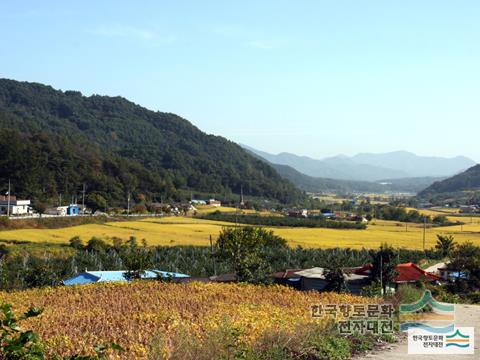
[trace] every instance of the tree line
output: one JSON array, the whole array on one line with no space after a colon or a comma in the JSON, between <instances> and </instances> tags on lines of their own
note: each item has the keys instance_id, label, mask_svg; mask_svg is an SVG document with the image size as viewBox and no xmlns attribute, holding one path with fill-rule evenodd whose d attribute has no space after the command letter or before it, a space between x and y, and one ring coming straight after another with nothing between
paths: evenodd
<instances>
[{"instance_id":1,"label":"tree line","mask_svg":"<svg viewBox=\"0 0 480 360\"><path fill-rule=\"evenodd\" d=\"M203 219L245 224L251 225L272 226L300 227L317 228L351 229L363 230L367 228L366 224L361 222L339 221L325 219L321 217L315 218L301 218L281 216L240 215L229 213L224 213L217 211L202 216Z\"/></svg>"}]
</instances>

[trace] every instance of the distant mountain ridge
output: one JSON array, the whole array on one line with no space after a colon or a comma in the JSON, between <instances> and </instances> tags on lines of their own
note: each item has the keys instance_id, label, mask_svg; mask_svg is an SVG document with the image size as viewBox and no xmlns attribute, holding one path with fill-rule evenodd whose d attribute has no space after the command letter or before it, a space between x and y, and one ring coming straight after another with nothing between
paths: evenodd
<instances>
[{"instance_id":1,"label":"distant mountain ridge","mask_svg":"<svg viewBox=\"0 0 480 360\"><path fill-rule=\"evenodd\" d=\"M475 164L474 160L461 156L450 158L419 156L409 152L401 151L379 154L362 153L351 157L342 155L319 160L284 152L276 155L255 149L248 146L242 145L247 149L274 164L287 165L304 174L312 177L360 181L370 181L377 182L383 179L418 178L423 177L447 177L465 170Z\"/></svg>"},{"instance_id":2,"label":"distant mountain ridge","mask_svg":"<svg viewBox=\"0 0 480 360\"><path fill-rule=\"evenodd\" d=\"M280 175L294 184L303 191L314 193L324 192L345 193L416 193L424 189L435 182L444 178L430 177L408 178L390 179L386 179L375 182L365 181L345 180L337 179L314 177L302 173L288 165L276 164L272 163L253 152L250 153L267 162L275 168Z\"/></svg>"},{"instance_id":3,"label":"distant mountain ridge","mask_svg":"<svg viewBox=\"0 0 480 360\"><path fill-rule=\"evenodd\" d=\"M424 189L435 182L444 178L430 177L387 179L376 182L345 180L312 177L301 173L287 165L272 164L279 174L296 185L302 190L313 193L323 192L346 193L409 193L414 194Z\"/></svg>"},{"instance_id":4,"label":"distant mountain ridge","mask_svg":"<svg viewBox=\"0 0 480 360\"><path fill-rule=\"evenodd\" d=\"M406 172L411 176L421 177L430 176L437 177L446 176L450 176L467 169L475 164L475 161L464 156L458 156L451 158L428 156L420 156L410 152L404 151L396 151L394 152L376 154L370 153L361 153L356 155L351 158L354 162L361 164L366 164L381 167L397 169L401 169Z\"/></svg>"}]
</instances>

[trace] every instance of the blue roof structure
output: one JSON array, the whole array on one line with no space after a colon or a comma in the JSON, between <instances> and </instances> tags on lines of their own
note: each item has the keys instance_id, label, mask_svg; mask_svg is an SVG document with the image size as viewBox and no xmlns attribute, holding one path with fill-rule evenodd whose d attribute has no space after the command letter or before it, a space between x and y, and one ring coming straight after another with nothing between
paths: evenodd
<instances>
[{"instance_id":1,"label":"blue roof structure","mask_svg":"<svg viewBox=\"0 0 480 360\"><path fill-rule=\"evenodd\" d=\"M63 281L63 285L79 285L95 283L100 282L117 282L128 281L124 275L128 272L121 270L119 271L88 271L77 275L73 277ZM173 278L187 278L191 276L179 273L169 272L157 270L149 270L140 276L143 279L154 279L158 277Z\"/></svg>"}]
</instances>

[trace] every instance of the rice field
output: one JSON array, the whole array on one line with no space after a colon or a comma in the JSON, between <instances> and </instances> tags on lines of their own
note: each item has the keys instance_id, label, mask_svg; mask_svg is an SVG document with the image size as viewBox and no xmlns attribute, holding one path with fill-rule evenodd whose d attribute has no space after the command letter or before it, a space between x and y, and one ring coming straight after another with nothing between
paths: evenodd
<instances>
[{"instance_id":1,"label":"rice field","mask_svg":"<svg viewBox=\"0 0 480 360\"><path fill-rule=\"evenodd\" d=\"M465 214L461 215L458 208L438 208L424 209L406 208L407 211L414 210L418 211L422 215L433 217L438 216L446 216L449 221L456 222L462 222L472 224L480 224L480 216L476 215L472 216Z\"/></svg>"},{"instance_id":2,"label":"rice field","mask_svg":"<svg viewBox=\"0 0 480 360\"><path fill-rule=\"evenodd\" d=\"M0 302L11 303L18 312L27 310L31 306L43 308L45 313L22 324L25 329L34 329L46 343L49 351L65 356L77 353L91 354L94 346L114 342L122 346L126 352L117 355L122 359L146 359L152 350L152 341L159 335L170 337L175 336L177 329L186 328L198 337L217 328L226 321L237 329L241 329L245 341L254 341L266 331L274 329L279 330L292 330L298 326L315 322L321 329L327 325L327 318L311 318L311 305L324 304L363 304L377 302L374 299L343 294L310 292L299 292L290 288L278 286L258 286L242 284L204 284L200 283L182 284L165 283L154 281L142 281L129 284L115 283L105 283L82 286L36 289L18 292L0 292ZM165 349L154 349L168 354L168 343Z\"/></svg>"},{"instance_id":3,"label":"rice field","mask_svg":"<svg viewBox=\"0 0 480 360\"><path fill-rule=\"evenodd\" d=\"M139 240L145 239L149 245L161 245L165 246L188 245L207 246L210 242L210 236L214 240L224 226L233 226L229 223L186 217L166 217L99 224L91 224L58 229L27 229L0 231L0 240L7 240L28 241L36 243L46 243L61 244L68 243L69 239L75 236L80 236L82 240L87 241L93 236L108 240L116 237L124 239L134 236ZM423 226L419 224L408 224L391 221L373 220L366 230L356 230L309 228L291 228L285 227L271 228L275 233L285 238L292 247L300 246L310 248L330 248L334 247L357 248L377 248L383 243L388 243L396 247L403 247L413 249L423 249ZM480 218L472 218L473 222L460 226L426 228L426 248L434 247L438 234L447 235L453 235L458 242L471 241L480 245Z\"/></svg>"}]
</instances>

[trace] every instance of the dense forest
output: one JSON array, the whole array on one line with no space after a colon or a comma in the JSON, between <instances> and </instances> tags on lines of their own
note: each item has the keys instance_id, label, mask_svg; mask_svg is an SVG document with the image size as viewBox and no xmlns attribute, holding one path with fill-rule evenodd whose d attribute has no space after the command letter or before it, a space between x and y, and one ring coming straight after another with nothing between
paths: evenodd
<instances>
[{"instance_id":1,"label":"dense forest","mask_svg":"<svg viewBox=\"0 0 480 360\"><path fill-rule=\"evenodd\" d=\"M221 137L205 134L186 120L174 114L150 111L121 97L94 96L86 97L76 91L59 91L41 84L0 79L0 190L6 191L8 179L12 180L13 192L19 196L37 199L52 199L61 194L68 198L78 193L85 182L90 197L100 197L111 204L120 202L130 191L136 196L179 200L180 195L189 190L222 195L239 193L242 187L245 195L270 199L284 203L304 202L306 196L286 180L282 179L272 167L247 153L238 145Z\"/></svg>"}]
</instances>

